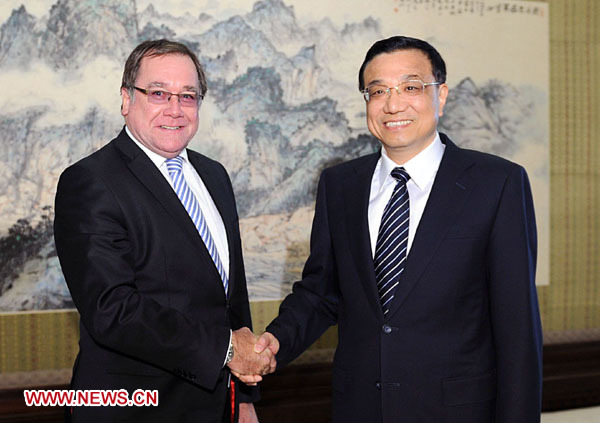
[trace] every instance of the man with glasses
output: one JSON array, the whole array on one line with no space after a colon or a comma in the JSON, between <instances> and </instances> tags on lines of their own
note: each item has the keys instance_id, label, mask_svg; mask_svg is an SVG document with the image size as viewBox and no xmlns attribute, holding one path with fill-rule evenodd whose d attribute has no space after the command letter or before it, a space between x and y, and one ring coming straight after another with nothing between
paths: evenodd
<instances>
[{"instance_id":1,"label":"man with glasses","mask_svg":"<svg viewBox=\"0 0 600 423\"><path fill-rule=\"evenodd\" d=\"M74 407L67 410L67 417L77 422L234 422L257 422L252 401L258 399L256 389L231 380L230 369L240 374L267 372L276 366L271 351L259 355L253 352L255 338L249 329L251 322L234 194L226 171L219 163L186 148L198 129L199 108L207 90L205 76L196 56L183 44L166 40L146 41L135 48L126 61L121 88L122 105L125 127L118 136L103 148L66 169L60 178L56 198L55 239L58 256L74 302L80 314L80 350L73 369L72 390L127 390L130 399L135 390L158 391L158 406L130 406ZM231 388L241 385L237 392Z\"/></svg>"},{"instance_id":2,"label":"man with glasses","mask_svg":"<svg viewBox=\"0 0 600 423\"><path fill-rule=\"evenodd\" d=\"M532 198L526 171L520 166L495 156L457 147L447 136L436 131L448 94L444 60L427 41L398 36L376 42L369 50L359 72L359 89L364 97L369 131L383 144L380 153L370 155L324 170L319 183L310 252L301 280L281 305L279 315L267 328L256 348L273 350L280 366L289 363L311 344L331 325L338 324L338 345L333 364L332 408L333 422L374 422L531 423L540 421L542 339L535 284L536 232Z\"/></svg>"}]
</instances>

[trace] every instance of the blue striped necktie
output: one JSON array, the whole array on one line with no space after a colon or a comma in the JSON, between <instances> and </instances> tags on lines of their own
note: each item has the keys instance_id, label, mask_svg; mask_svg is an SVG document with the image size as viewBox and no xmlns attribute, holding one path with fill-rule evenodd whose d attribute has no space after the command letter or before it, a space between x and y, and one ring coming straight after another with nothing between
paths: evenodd
<instances>
[{"instance_id":1,"label":"blue striped necktie","mask_svg":"<svg viewBox=\"0 0 600 423\"><path fill-rule=\"evenodd\" d=\"M183 157L177 156L166 160L167 169L173 183L174 189L176 193L197 229L221 277L226 294L228 290L228 278L220 258L214 241L196 198L186 182L183 173Z\"/></svg>"},{"instance_id":2,"label":"blue striped necktie","mask_svg":"<svg viewBox=\"0 0 600 423\"><path fill-rule=\"evenodd\" d=\"M409 226L409 197L406 185L410 177L403 167L395 167L390 175L397 180L393 193L384 210L378 234L374 259L375 272L379 296L384 315L387 315L402 273L404 269L407 253Z\"/></svg>"}]
</instances>

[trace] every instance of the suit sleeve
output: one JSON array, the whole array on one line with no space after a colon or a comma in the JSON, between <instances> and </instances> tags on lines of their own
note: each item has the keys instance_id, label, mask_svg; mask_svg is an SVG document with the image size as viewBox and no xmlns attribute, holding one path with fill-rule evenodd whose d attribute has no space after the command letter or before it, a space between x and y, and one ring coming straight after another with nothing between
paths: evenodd
<instances>
[{"instance_id":1,"label":"suit sleeve","mask_svg":"<svg viewBox=\"0 0 600 423\"><path fill-rule=\"evenodd\" d=\"M278 367L284 366L290 362L317 340L329 326L336 324L339 295L335 262L335 256L330 231L327 203L326 170L319 180L315 212L311 234L310 249L310 255L305 265L302 276L302 280L293 284L292 293L287 296L282 303L279 310L279 316L266 328L280 341L280 350L277 356Z\"/></svg>"},{"instance_id":2,"label":"suit sleeve","mask_svg":"<svg viewBox=\"0 0 600 423\"><path fill-rule=\"evenodd\" d=\"M537 250L537 239L533 203L529 182L525 170L520 167L513 167L513 171L508 175L500 201L490 239L489 254L489 275L492 328L495 342L497 370L497 386L496 423L524 423L539 422L541 406L542 361L542 335L535 282L535 274Z\"/></svg>"},{"instance_id":3,"label":"suit sleeve","mask_svg":"<svg viewBox=\"0 0 600 423\"><path fill-rule=\"evenodd\" d=\"M251 312L248 297L247 284L241 246L241 237L239 227L239 219L236 208L236 218L233 227L235 244L233 250L233 257L230 258L236 263L236 280L233 286L235 292L231 294L230 310L232 330L236 330L247 326L251 330L253 329L251 316ZM260 400L260 391L258 386L249 386L238 380L237 385L237 397L240 403L253 403ZM234 200L235 196L231 182L224 167L219 164L221 170L227 183L227 188L230 198Z\"/></svg>"},{"instance_id":4,"label":"suit sleeve","mask_svg":"<svg viewBox=\"0 0 600 423\"><path fill-rule=\"evenodd\" d=\"M209 324L191 319L177 310L141 294L137 288L136 268L145 264L135 262L130 234L118 200L102 177L86 166L74 165L65 171L59 180L55 205L55 242L62 269L74 302L80 314L82 324L95 342L105 348L164 369L209 389L214 387L220 375L230 336L229 327Z\"/></svg>"}]
</instances>

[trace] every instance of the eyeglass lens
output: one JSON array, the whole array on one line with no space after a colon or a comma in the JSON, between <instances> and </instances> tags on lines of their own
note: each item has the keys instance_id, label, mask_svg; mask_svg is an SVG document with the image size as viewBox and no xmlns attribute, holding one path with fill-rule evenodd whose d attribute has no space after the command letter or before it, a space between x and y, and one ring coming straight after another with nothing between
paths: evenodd
<instances>
[{"instance_id":1,"label":"eyeglass lens","mask_svg":"<svg viewBox=\"0 0 600 423\"><path fill-rule=\"evenodd\" d=\"M195 93L191 92L187 93L181 93L177 94L168 92L163 90L147 90L147 95L149 102L156 104L167 104L170 100L172 96L177 96L181 105L187 107L194 107L198 105L199 95Z\"/></svg>"},{"instance_id":2,"label":"eyeglass lens","mask_svg":"<svg viewBox=\"0 0 600 423\"><path fill-rule=\"evenodd\" d=\"M403 96L412 97L420 95L424 92L424 84L420 81L412 81L406 81L395 87L389 87L382 85L374 85L367 87L365 94L369 96L368 100L378 99L387 97L391 94L391 90L396 90L398 95Z\"/></svg>"}]
</instances>

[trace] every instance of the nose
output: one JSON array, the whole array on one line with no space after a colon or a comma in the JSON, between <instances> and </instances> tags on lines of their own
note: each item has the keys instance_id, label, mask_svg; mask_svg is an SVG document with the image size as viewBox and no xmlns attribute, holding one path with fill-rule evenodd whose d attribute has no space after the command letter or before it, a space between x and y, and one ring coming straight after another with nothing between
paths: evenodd
<instances>
[{"instance_id":1,"label":"nose","mask_svg":"<svg viewBox=\"0 0 600 423\"><path fill-rule=\"evenodd\" d=\"M173 117L178 117L183 116L183 111L179 102L179 98L176 94L172 94L169 99L165 109L164 112L165 115Z\"/></svg>"},{"instance_id":2,"label":"nose","mask_svg":"<svg viewBox=\"0 0 600 423\"><path fill-rule=\"evenodd\" d=\"M391 88L389 94L386 98L383 110L386 114L387 113L393 114L405 110L408 106L408 101L398 92L397 88Z\"/></svg>"}]
</instances>

